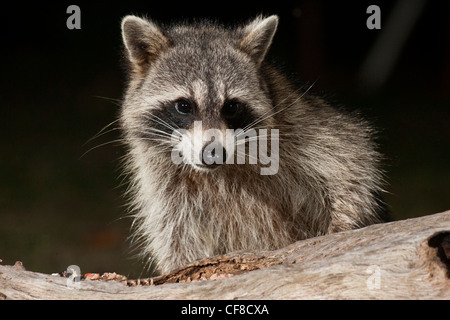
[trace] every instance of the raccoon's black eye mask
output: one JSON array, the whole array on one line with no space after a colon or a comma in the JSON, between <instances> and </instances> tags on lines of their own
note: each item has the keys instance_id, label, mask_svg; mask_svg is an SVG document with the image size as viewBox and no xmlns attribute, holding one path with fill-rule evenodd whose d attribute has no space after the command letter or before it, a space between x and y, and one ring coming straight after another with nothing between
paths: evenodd
<instances>
[{"instance_id":1,"label":"raccoon's black eye mask","mask_svg":"<svg viewBox=\"0 0 450 320\"><path fill-rule=\"evenodd\" d=\"M181 98L174 101L170 101L163 104L159 107L150 111L151 115L146 123L146 125L171 134L173 133L174 129L187 129L191 127L195 121L201 121L201 116L198 111L197 104L189 99Z\"/></svg>"},{"instance_id":2,"label":"raccoon's black eye mask","mask_svg":"<svg viewBox=\"0 0 450 320\"><path fill-rule=\"evenodd\" d=\"M243 107L243 104L237 100L235 99L231 99L233 100L227 100L224 104L221 111L223 117L227 119L232 119L236 117L239 114Z\"/></svg>"},{"instance_id":3,"label":"raccoon's black eye mask","mask_svg":"<svg viewBox=\"0 0 450 320\"><path fill-rule=\"evenodd\" d=\"M149 133L143 135L152 135L152 132L164 132L170 135L177 129L188 129L192 127L195 121L202 121L202 116L195 102L186 98L181 98L173 101L169 101L160 105L160 106L149 111L142 118L142 124L144 128L151 128L156 130L143 130ZM225 101L221 109L219 121L225 122L227 128L236 130L246 128L254 123L258 120L257 114L253 111L249 105L237 99L230 99Z\"/></svg>"},{"instance_id":4,"label":"raccoon's black eye mask","mask_svg":"<svg viewBox=\"0 0 450 320\"><path fill-rule=\"evenodd\" d=\"M257 116L255 112L247 104L236 99L232 99L226 101L223 106L221 112L223 119L226 123L228 128L236 130L239 129L243 129L250 125L257 120Z\"/></svg>"}]
</instances>

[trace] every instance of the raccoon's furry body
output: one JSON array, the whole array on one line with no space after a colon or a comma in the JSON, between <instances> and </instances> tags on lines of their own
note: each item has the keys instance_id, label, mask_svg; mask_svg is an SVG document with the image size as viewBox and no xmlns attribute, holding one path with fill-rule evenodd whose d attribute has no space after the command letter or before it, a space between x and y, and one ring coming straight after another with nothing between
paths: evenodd
<instances>
[{"instance_id":1,"label":"raccoon's furry body","mask_svg":"<svg viewBox=\"0 0 450 320\"><path fill-rule=\"evenodd\" d=\"M164 29L147 20L128 15L122 22L123 37L130 66L130 82L124 101L120 120L129 152L126 168L132 177L130 190L135 217L135 236L141 243L143 253L156 260L158 268L165 273L197 259L238 250L271 249L280 248L300 239L361 227L382 221L382 204L378 199L381 192L382 175L377 168L380 157L372 140L372 128L356 115L340 112L322 100L296 88L282 75L263 61L278 24L278 17L258 18L240 28L228 29L209 23L192 26L179 25ZM197 139L192 135L193 121L202 121L203 127L220 129L250 127L279 129L279 171L272 175L260 175L259 164L225 164L212 168L192 163L176 164L171 160L171 149L175 146L169 135L175 129L186 129L190 139Z\"/></svg>"}]
</instances>

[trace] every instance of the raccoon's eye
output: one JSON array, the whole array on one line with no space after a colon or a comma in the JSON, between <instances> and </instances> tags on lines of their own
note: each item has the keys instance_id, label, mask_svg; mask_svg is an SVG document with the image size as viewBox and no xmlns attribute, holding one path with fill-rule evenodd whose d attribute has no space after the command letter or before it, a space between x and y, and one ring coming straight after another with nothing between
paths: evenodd
<instances>
[{"instance_id":1,"label":"raccoon's eye","mask_svg":"<svg viewBox=\"0 0 450 320\"><path fill-rule=\"evenodd\" d=\"M235 100L229 100L227 101L226 101L222 109L222 113L225 117L229 118L235 116L241 108L241 104L239 101Z\"/></svg>"},{"instance_id":2,"label":"raccoon's eye","mask_svg":"<svg viewBox=\"0 0 450 320\"><path fill-rule=\"evenodd\" d=\"M182 99L175 101L174 105L177 112L183 115L185 115L190 114L193 110L192 104L189 101Z\"/></svg>"}]
</instances>

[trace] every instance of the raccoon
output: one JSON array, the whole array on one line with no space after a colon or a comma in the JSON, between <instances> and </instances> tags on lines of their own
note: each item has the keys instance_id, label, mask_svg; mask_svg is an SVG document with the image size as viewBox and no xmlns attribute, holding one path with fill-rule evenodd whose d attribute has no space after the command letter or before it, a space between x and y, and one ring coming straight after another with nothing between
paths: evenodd
<instances>
[{"instance_id":1,"label":"raccoon","mask_svg":"<svg viewBox=\"0 0 450 320\"><path fill-rule=\"evenodd\" d=\"M143 255L155 263L160 272L170 272L198 259L240 250L269 250L281 248L299 240L383 222L385 207L379 196L382 192L383 175L379 168L381 156L373 139L374 129L356 114L340 111L309 92L308 88L299 89L265 59L278 25L278 16L260 17L233 29L208 21L163 27L145 18L127 16L121 21L125 55L129 66L129 80L120 115L120 122L127 148L125 171L130 175L129 193L134 220L133 234ZM237 163L234 146L243 145L249 147L256 140L261 151L265 141L273 156L273 171L262 173L269 165L257 156L244 155L244 163ZM251 129L260 136L246 135Z\"/></svg>"}]
</instances>

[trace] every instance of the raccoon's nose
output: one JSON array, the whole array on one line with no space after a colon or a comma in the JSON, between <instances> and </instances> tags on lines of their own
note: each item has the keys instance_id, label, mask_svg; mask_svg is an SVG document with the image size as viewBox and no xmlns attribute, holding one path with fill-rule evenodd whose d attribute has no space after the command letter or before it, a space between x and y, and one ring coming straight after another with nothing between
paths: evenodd
<instances>
[{"instance_id":1,"label":"raccoon's nose","mask_svg":"<svg viewBox=\"0 0 450 320\"><path fill-rule=\"evenodd\" d=\"M226 162L227 154L225 149L221 144L217 143L212 143L204 146L201 152L200 159L201 157L202 163L202 164L212 168L216 167Z\"/></svg>"}]
</instances>

